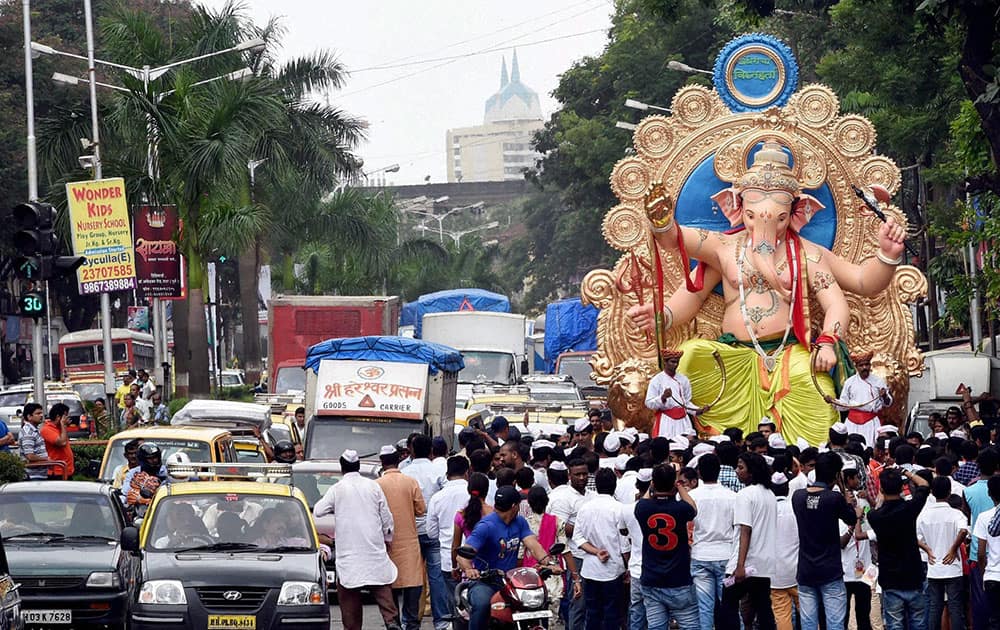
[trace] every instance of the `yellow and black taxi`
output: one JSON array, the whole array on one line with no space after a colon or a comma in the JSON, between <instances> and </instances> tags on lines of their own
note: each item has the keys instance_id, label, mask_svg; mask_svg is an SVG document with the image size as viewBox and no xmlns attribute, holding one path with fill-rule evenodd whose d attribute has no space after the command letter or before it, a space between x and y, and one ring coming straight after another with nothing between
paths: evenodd
<instances>
[{"instance_id":1,"label":"yellow and black taxi","mask_svg":"<svg viewBox=\"0 0 1000 630\"><path fill-rule=\"evenodd\" d=\"M111 437L106 446L98 478L101 481L120 484L124 476L123 468L128 466L124 447L133 440L137 439L156 443L160 449L164 463L175 453L184 453L188 461L195 463L236 463L238 458L231 433L222 428L187 426L182 427L152 425L122 431Z\"/></svg>"},{"instance_id":2,"label":"yellow and black taxi","mask_svg":"<svg viewBox=\"0 0 1000 630\"><path fill-rule=\"evenodd\" d=\"M298 489L282 484L241 481L176 482L159 488L139 528L126 528L122 535L122 548L137 555L140 561L139 588L131 606L131 628L136 630L177 628L211 630L279 628L328 629L330 624L326 573L323 563L323 552L304 497Z\"/></svg>"},{"instance_id":3,"label":"yellow and black taxi","mask_svg":"<svg viewBox=\"0 0 1000 630\"><path fill-rule=\"evenodd\" d=\"M7 484L0 488L0 527L11 575L19 587L22 604L22 618L27 626L53 628L126 627L129 603L135 596L138 559L120 549L120 536L127 522L118 495L106 484L75 481L29 481Z\"/></svg>"}]
</instances>

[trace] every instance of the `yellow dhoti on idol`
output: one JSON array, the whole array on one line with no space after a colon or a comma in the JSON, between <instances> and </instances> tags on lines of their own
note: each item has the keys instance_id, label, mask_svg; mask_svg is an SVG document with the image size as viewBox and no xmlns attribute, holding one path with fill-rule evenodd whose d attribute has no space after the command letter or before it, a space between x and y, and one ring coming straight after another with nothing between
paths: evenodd
<instances>
[{"instance_id":1,"label":"yellow dhoti on idol","mask_svg":"<svg viewBox=\"0 0 1000 630\"><path fill-rule=\"evenodd\" d=\"M800 436L813 445L828 441L828 427L839 420L839 414L825 402L812 382L810 352L800 343L789 344L778 356L774 372L768 372L761 357L753 348L737 344L731 345L712 340L691 339L680 345L684 352L678 370L691 380L693 405L705 405L715 399L723 386L723 378L712 352L718 352L726 371L725 389L717 403L707 412L696 418L697 430L717 435L729 427L741 428L745 434L756 430L759 422L765 416L771 417L787 442L794 443ZM829 374L820 373L815 376L821 390L831 397L835 396L833 381Z\"/></svg>"}]
</instances>

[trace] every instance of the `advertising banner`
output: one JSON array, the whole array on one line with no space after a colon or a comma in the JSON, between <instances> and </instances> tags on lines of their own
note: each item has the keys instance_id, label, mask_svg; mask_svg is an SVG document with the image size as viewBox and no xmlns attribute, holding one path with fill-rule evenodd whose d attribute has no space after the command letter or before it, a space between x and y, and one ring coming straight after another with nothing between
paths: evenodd
<instances>
[{"instance_id":1,"label":"advertising banner","mask_svg":"<svg viewBox=\"0 0 1000 630\"><path fill-rule=\"evenodd\" d=\"M73 249L75 256L86 256L87 260L77 271L79 291L82 295L135 289L136 285L135 260L123 178L113 178L101 180L66 183Z\"/></svg>"},{"instance_id":2,"label":"advertising banner","mask_svg":"<svg viewBox=\"0 0 1000 630\"><path fill-rule=\"evenodd\" d=\"M317 415L366 416L420 420L425 413L428 364L397 363L378 361L349 361L325 360L320 363L317 380L316 401Z\"/></svg>"},{"instance_id":3,"label":"advertising banner","mask_svg":"<svg viewBox=\"0 0 1000 630\"><path fill-rule=\"evenodd\" d=\"M143 205L137 207L135 213L135 249L138 293L141 300L147 300L151 298L178 298L183 297L180 251L176 241L180 227L176 205L156 206Z\"/></svg>"},{"instance_id":4,"label":"advertising banner","mask_svg":"<svg viewBox=\"0 0 1000 630\"><path fill-rule=\"evenodd\" d=\"M128 329L141 332L149 332L150 328L150 311L148 306L129 306L127 311L128 315L127 325Z\"/></svg>"}]
</instances>

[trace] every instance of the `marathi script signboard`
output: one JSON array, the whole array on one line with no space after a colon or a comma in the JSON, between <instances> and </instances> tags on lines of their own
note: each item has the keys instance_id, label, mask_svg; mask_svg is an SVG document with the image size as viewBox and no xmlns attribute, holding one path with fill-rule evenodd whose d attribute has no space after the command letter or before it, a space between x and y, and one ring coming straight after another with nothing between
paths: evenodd
<instances>
[{"instance_id":1,"label":"marathi script signboard","mask_svg":"<svg viewBox=\"0 0 1000 630\"><path fill-rule=\"evenodd\" d=\"M424 416L428 375L428 364L399 363L378 361L353 361L323 360L320 365L317 377L316 402L317 415L347 415L421 420Z\"/></svg>"},{"instance_id":2,"label":"marathi script signboard","mask_svg":"<svg viewBox=\"0 0 1000 630\"><path fill-rule=\"evenodd\" d=\"M135 259L125 193L125 182L121 177L101 180L66 183L73 249L75 256L86 256L86 261L77 271L78 285L81 295L134 289L136 285Z\"/></svg>"},{"instance_id":3,"label":"marathi script signboard","mask_svg":"<svg viewBox=\"0 0 1000 630\"><path fill-rule=\"evenodd\" d=\"M770 107L780 107L785 105L798 86L798 67L791 49L781 41L768 35L750 34L735 39L725 46L719 54L715 65L713 82L719 95L730 109L737 112L762 111Z\"/></svg>"},{"instance_id":4,"label":"marathi script signboard","mask_svg":"<svg viewBox=\"0 0 1000 630\"><path fill-rule=\"evenodd\" d=\"M179 298L183 296L181 265L181 256L176 240L179 230L179 220L176 206L152 206L144 205L137 208L135 214L135 246L138 290L141 299L156 298Z\"/></svg>"}]
</instances>

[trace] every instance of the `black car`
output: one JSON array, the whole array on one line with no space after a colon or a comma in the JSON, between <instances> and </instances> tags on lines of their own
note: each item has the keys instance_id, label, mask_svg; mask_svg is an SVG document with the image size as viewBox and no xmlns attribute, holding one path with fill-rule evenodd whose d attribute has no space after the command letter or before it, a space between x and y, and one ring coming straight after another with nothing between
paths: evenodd
<instances>
[{"instance_id":1,"label":"black car","mask_svg":"<svg viewBox=\"0 0 1000 630\"><path fill-rule=\"evenodd\" d=\"M204 630L283 628L302 630L328 630L330 622L326 575L320 546L301 491L269 482L179 482L159 489L139 529L125 528L121 544L141 557L141 584L130 615L133 630L199 628Z\"/></svg>"},{"instance_id":2,"label":"black car","mask_svg":"<svg viewBox=\"0 0 1000 630\"><path fill-rule=\"evenodd\" d=\"M129 604L137 587L138 560L120 548L120 536L126 522L119 496L109 485L89 482L65 481L29 481L8 484L0 488L0 530L7 552L11 575L20 588L23 605L23 619L26 626L79 628L93 626L123 626L127 620Z\"/></svg>"}]
</instances>

